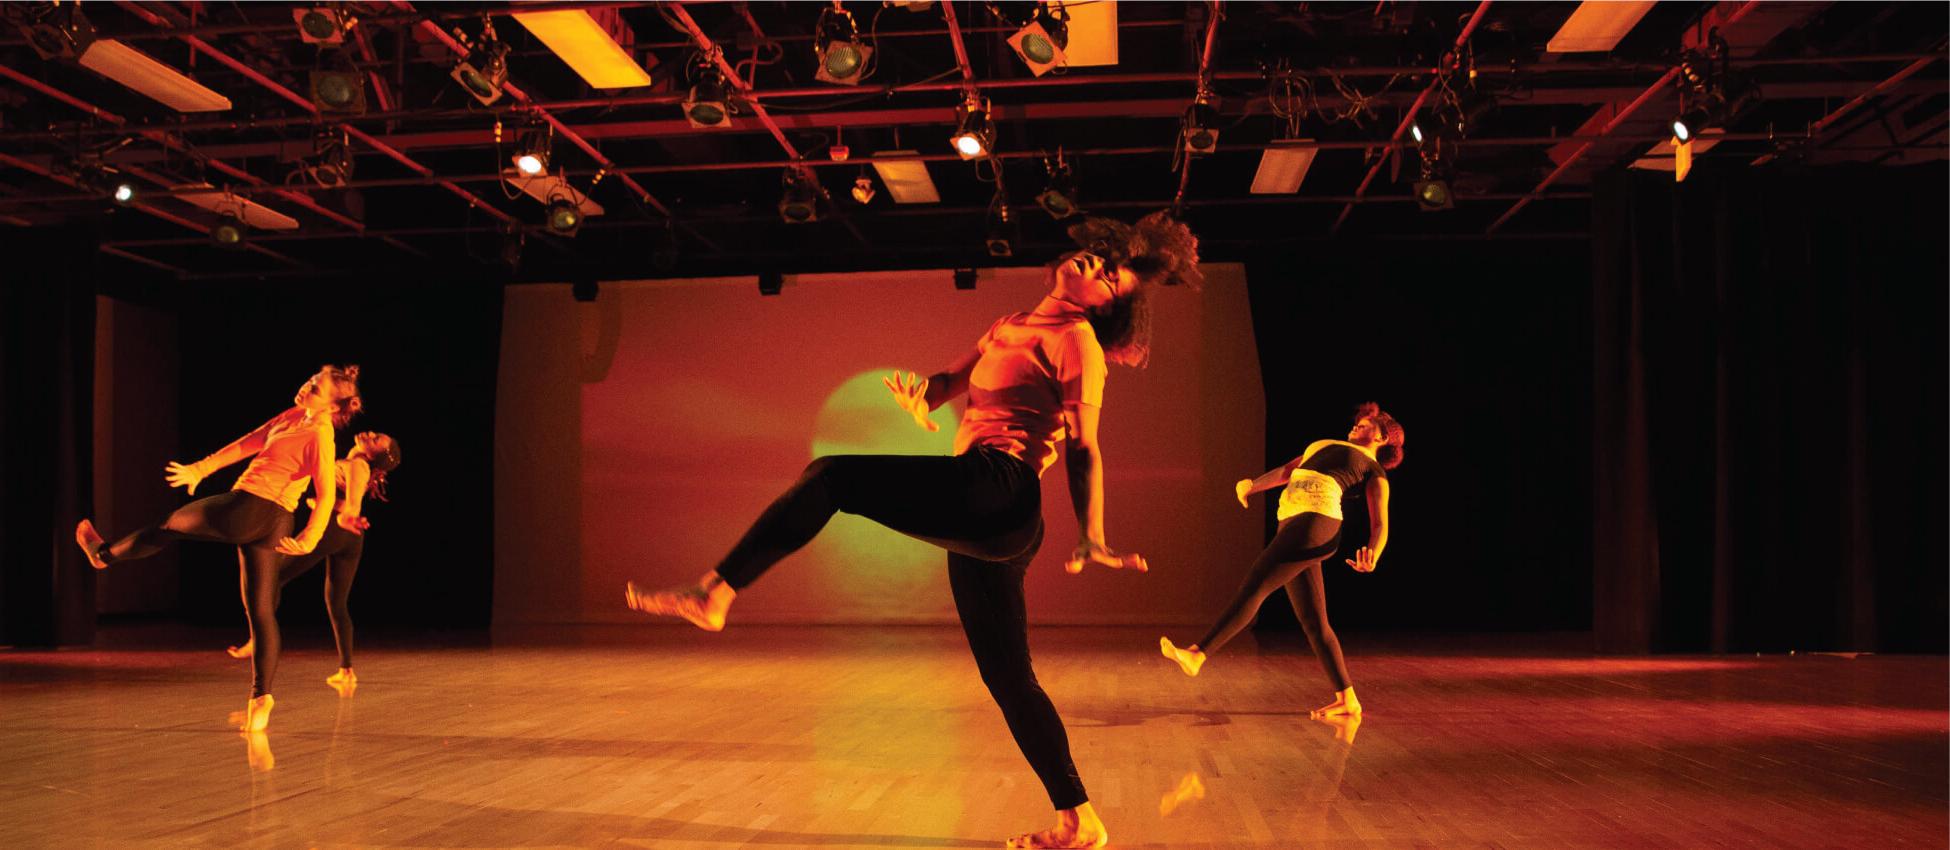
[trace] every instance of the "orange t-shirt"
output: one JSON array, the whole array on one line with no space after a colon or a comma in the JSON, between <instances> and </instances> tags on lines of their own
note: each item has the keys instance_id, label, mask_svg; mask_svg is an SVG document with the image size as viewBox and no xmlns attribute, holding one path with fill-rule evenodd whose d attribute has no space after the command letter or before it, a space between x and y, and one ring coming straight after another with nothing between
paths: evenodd
<instances>
[{"instance_id":1,"label":"orange t-shirt","mask_svg":"<svg viewBox=\"0 0 1950 850\"><path fill-rule=\"evenodd\" d=\"M1018 312L997 321L977 343L979 357L968 378L968 403L955 438L955 454L980 446L996 447L1024 461L1041 473L1054 462L1057 441L1065 436L1062 407L1079 404L1101 406L1107 369L1102 350L1082 310L1052 316Z\"/></svg>"},{"instance_id":2,"label":"orange t-shirt","mask_svg":"<svg viewBox=\"0 0 1950 850\"><path fill-rule=\"evenodd\" d=\"M314 475L318 474L319 439L325 440L327 454L332 452L333 431L329 419L321 416L308 425L304 420L305 410L295 406L266 423L264 444L233 485L233 490L240 490L276 503L288 511L294 511Z\"/></svg>"}]
</instances>

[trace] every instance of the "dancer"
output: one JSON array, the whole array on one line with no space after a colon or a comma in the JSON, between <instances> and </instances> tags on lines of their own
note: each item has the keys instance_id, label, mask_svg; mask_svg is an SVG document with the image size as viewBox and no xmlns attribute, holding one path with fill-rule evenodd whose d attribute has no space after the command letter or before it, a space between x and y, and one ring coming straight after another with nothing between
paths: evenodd
<instances>
[{"instance_id":1,"label":"dancer","mask_svg":"<svg viewBox=\"0 0 1950 850\"><path fill-rule=\"evenodd\" d=\"M1328 622L1320 565L1339 548L1342 494L1357 485L1364 485L1370 528L1369 542L1345 561L1358 572L1373 572L1387 543L1389 486L1386 473L1401 464L1405 434L1401 426L1373 402L1361 406L1346 441L1322 440L1311 444L1300 457L1255 479L1240 480L1234 487L1243 508L1249 495L1286 484L1278 505L1279 530L1253 565L1243 586L1203 638L1182 650L1161 636L1161 650L1189 676L1196 676L1209 654L1215 653L1246 626L1270 592L1283 584L1308 640L1337 693L1329 704L1311 712L1313 718L1361 714L1337 637Z\"/></svg>"},{"instance_id":2,"label":"dancer","mask_svg":"<svg viewBox=\"0 0 1950 850\"><path fill-rule=\"evenodd\" d=\"M1080 538L1065 567L1074 574L1088 563L1144 571L1144 559L1108 548L1104 533L1103 455L1096 438L1107 361L1142 366L1149 354L1148 291L1161 283L1199 284L1195 236L1161 211L1132 226L1101 218L1071 227L1070 237L1085 249L1066 255L1049 269L1050 293L1032 310L995 321L972 350L941 372L916 382L912 373L884 380L899 405L930 431L929 412L959 394L969 394L952 457L831 456L814 459L801 478L765 511L724 559L695 585L650 594L627 584L627 604L638 611L682 617L709 631L722 629L732 599L774 564L810 541L837 511L857 514L946 550L952 594L979 671L1024 755L1043 783L1059 817L1056 828L1012 838L1009 847L1096 847L1108 839L1071 760L1065 728L1031 668L1023 587L1025 571L1044 537L1038 478L1053 462L1061 439Z\"/></svg>"},{"instance_id":3,"label":"dancer","mask_svg":"<svg viewBox=\"0 0 1950 850\"><path fill-rule=\"evenodd\" d=\"M346 458L335 462L333 478L338 495L335 519L317 546L309 554L288 559L279 572L274 604L281 604L281 588L321 562L326 563L325 600L340 658L339 670L326 681L344 694L358 682L352 663L353 628L347 605L349 594L363 551L364 533L371 525L362 513L366 496L385 502L387 475L399 465L402 456L398 442L389 436L374 431L357 434ZM254 654L254 642L226 649L233 658L248 658Z\"/></svg>"},{"instance_id":4,"label":"dancer","mask_svg":"<svg viewBox=\"0 0 1950 850\"><path fill-rule=\"evenodd\" d=\"M264 731L275 701L269 693L281 645L274 611L278 572L284 556L309 554L323 538L336 499L329 470L335 456L333 429L344 425L362 406L357 384L358 366L324 366L295 394L292 407L207 458L192 464L168 463L166 479L171 486L184 486L191 495L208 475L248 457L252 460L227 493L196 500L175 510L164 520L106 545L89 520L83 519L76 528L76 539L96 569L153 554L167 543L185 539L221 542L238 545L243 597L254 643L252 696L243 715L245 731ZM295 539L293 513L308 480L318 507Z\"/></svg>"}]
</instances>

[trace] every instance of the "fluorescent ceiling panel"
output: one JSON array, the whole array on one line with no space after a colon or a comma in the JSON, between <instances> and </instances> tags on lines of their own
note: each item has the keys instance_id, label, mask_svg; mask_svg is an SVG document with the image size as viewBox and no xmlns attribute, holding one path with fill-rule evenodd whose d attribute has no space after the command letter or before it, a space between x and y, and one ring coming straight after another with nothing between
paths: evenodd
<instances>
[{"instance_id":1,"label":"fluorescent ceiling panel","mask_svg":"<svg viewBox=\"0 0 1950 850\"><path fill-rule=\"evenodd\" d=\"M548 47L595 89L612 89L648 86L652 81L649 75L587 11L578 9L540 12L515 12L512 16Z\"/></svg>"},{"instance_id":2,"label":"fluorescent ceiling panel","mask_svg":"<svg viewBox=\"0 0 1950 850\"><path fill-rule=\"evenodd\" d=\"M1119 48L1117 23L1118 19L1116 0L1080 0L1080 2L1054 4L1064 7L1070 15L1068 26L1068 43L1063 49L1067 58L1066 67L1111 66L1118 64Z\"/></svg>"},{"instance_id":3,"label":"fluorescent ceiling panel","mask_svg":"<svg viewBox=\"0 0 1950 850\"><path fill-rule=\"evenodd\" d=\"M923 160L919 159L918 152L911 150L893 150L874 153L873 166L896 203L940 203L940 197ZM912 159L900 159L900 157L915 157Z\"/></svg>"},{"instance_id":4,"label":"fluorescent ceiling panel","mask_svg":"<svg viewBox=\"0 0 1950 850\"><path fill-rule=\"evenodd\" d=\"M224 193L206 192L178 196L181 200L222 215L238 215L252 228L271 231L287 231L299 229L299 222L291 217L244 197ZM212 188L211 184L205 182L181 184L173 188Z\"/></svg>"},{"instance_id":5,"label":"fluorescent ceiling panel","mask_svg":"<svg viewBox=\"0 0 1950 850\"><path fill-rule=\"evenodd\" d=\"M1651 0L1584 0L1547 44L1547 53L1586 52L1609 52L1617 45L1655 4Z\"/></svg>"},{"instance_id":6,"label":"fluorescent ceiling panel","mask_svg":"<svg viewBox=\"0 0 1950 850\"><path fill-rule=\"evenodd\" d=\"M1276 140L1264 151L1250 191L1254 194L1290 194L1298 190L1318 152L1318 148L1312 146L1314 140L1300 139L1296 140Z\"/></svg>"},{"instance_id":7,"label":"fluorescent ceiling panel","mask_svg":"<svg viewBox=\"0 0 1950 850\"><path fill-rule=\"evenodd\" d=\"M229 99L198 83L171 67L115 39L98 39L92 43L78 59L79 64L180 112L205 112L229 110L233 106Z\"/></svg>"}]
</instances>

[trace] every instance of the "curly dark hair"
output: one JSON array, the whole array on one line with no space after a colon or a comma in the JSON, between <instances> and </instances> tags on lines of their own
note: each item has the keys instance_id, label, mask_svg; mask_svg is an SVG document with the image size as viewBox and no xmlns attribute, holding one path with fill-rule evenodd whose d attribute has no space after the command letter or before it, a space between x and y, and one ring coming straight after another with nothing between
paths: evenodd
<instances>
[{"instance_id":1,"label":"curly dark hair","mask_svg":"<svg viewBox=\"0 0 1950 850\"><path fill-rule=\"evenodd\" d=\"M1403 459L1404 453L1402 446L1405 440L1405 432L1401 425L1389 414L1381 410L1376 402L1368 402L1357 407L1354 417L1356 422L1363 418L1369 419L1388 441L1375 452L1377 460L1384 470L1392 470L1399 466Z\"/></svg>"},{"instance_id":2,"label":"curly dark hair","mask_svg":"<svg viewBox=\"0 0 1950 850\"><path fill-rule=\"evenodd\" d=\"M399 466L401 459L401 451L399 442L388 434L375 434L384 439L384 446L379 455L368 458L369 476L367 494L379 501L389 501L386 493L388 474Z\"/></svg>"},{"instance_id":3,"label":"curly dark hair","mask_svg":"<svg viewBox=\"0 0 1950 850\"><path fill-rule=\"evenodd\" d=\"M1090 322L1108 361L1141 368L1149 361L1151 326L1149 290L1156 285L1181 285L1196 289L1204 282L1198 267L1198 240L1188 227L1164 210L1145 216L1133 226L1114 219L1091 217L1068 228L1068 235L1080 247L1103 259L1107 268L1127 268L1138 278L1139 285L1133 292L1104 309L1092 312Z\"/></svg>"},{"instance_id":4,"label":"curly dark hair","mask_svg":"<svg viewBox=\"0 0 1950 850\"><path fill-rule=\"evenodd\" d=\"M332 364L325 364L320 368L329 372L334 382L339 385L339 396L332 401L331 421L335 428L345 428L353 417L363 411L363 402L358 385L360 370L359 365L350 365L340 366Z\"/></svg>"}]
</instances>

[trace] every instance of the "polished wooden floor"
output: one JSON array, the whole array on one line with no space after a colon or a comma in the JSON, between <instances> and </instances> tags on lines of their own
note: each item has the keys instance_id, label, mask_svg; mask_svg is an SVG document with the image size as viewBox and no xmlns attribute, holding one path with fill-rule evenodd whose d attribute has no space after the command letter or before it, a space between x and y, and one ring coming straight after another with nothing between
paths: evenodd
<instances>
[{"instance_id":1,"label":"polished wooden floor","mask_svg":"<svg viewBox=\"0 0 1950 850\"><path fill-rule=\"evenodd\" d=\"M984 848L1047 820L1048 804L979 683L957 630L736 627L718 635L654 626L438 649L368 638L357 692L342 697L323 683L335 661L322 645L287 652L270 734L256 741L226 728L226 715L244 704L246 669L210 646L0 653L0 847L769 848ZM1241 642L1191 680L1155 654L1155 630L1041 629L1035 637L1041 677L1067 719L1078 765L1117 847L1498 848L1945 847L1947 837L1946 661L1943 657L1825 656L1601 658L1522 642L1484 649L1450 641L1350 641L1350 659L1368 714L1353 730L1308 720L1305 709L1327 696L1317 665L1294 648Z\"/></svg>"}]
</instances>

